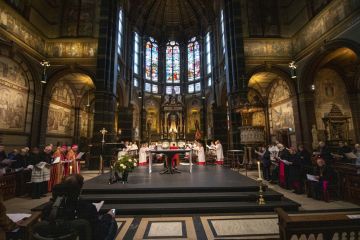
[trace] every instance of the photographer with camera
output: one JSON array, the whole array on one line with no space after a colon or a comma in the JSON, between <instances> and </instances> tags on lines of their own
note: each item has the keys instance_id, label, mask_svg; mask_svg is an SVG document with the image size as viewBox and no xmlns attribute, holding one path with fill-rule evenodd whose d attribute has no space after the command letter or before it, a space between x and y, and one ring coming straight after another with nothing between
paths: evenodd
<instances>
[{"instance_id":1,"label":"photographer with camera","mask_svg":"<svg viewBox=\"0 0 360 240\"><path fill-rule=\"evenodd\" d=\"M35 229L35 240L37 235L43 238L56 238L66 236L66 239L74 239L78 236L80 240L87 240L91 239L96 240L111 240L115 238L117 230L117 224L115 220L115 214L112 210L102 216L97 212L96 208L93 204L80 199L79 197L83 185L84 179L81 175L76 174L66 177L62 183L54 186L53 191L53 197L48 205L44 209L42 218L44 221L38 224Z\"/></svg>"}]
</instances>

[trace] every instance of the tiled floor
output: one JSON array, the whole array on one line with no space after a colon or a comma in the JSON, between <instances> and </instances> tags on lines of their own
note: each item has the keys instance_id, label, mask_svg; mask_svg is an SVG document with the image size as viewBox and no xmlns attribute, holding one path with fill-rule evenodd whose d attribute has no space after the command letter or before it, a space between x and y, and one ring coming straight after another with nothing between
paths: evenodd
<instances>
[{"instance_id":1,"label":"tiled floor","mask_svg":"<svg viewBox=\"0 0 360 240\"><path fill-rule=\"evenodd\" d=\"M197 215L187 216L165 216L137 217L117 216L116 220L119 228L116 240L125 239L223 239L278 239L278 234L277 216L273 214L238 214L234 215L230 214L225 214L216 216ZM283 194L288 198L302 204L301 210L310 210L343 209L360 208L357 205L342 201L334 201L327 203L308 198L304 195L297 195L276 185L269 185L269 187ZM33 200L29 198L16 198L6 201L5 204L8 213L29 213L31 209L49 200L50 194L42 199ZM86 181L98 175L97 171L85 171L83 174ZM257 179L257 171L248 171L248 177Z\"/></svg>"}]
</instances>

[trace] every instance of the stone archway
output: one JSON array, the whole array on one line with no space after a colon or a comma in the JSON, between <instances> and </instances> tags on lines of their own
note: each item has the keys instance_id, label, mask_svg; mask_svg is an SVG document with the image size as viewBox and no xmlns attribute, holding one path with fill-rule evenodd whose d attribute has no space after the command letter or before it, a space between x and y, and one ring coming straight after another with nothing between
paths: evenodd
<instances>
[{"instance_id":1,"label":"stone archway","mask_svg":"<svg viewBox=\"0 0 360 240\"><path fill-rule=\"evenodd\" d=\"M299 90L300 107L303 118L307 120L303 122L304 136L306 142L310 145L316 146L312 139L320 138L326 140L322 119L326 113L330 111L330 104L339 105L340 110L351 117L349 126L350 130L350 135L353 140L359 141L360 137L358 130L360 127L360 112L358 107L359 101L359 90L357 86L356 72L358 71L358 66L360 50L360 45L349 40L340 39L329 42L313 55L311 59L307 62L300 75ZM316 127L316 131L310 130ZM315 134L318 136L313 136Z\"/></svg>"}]
</instances>

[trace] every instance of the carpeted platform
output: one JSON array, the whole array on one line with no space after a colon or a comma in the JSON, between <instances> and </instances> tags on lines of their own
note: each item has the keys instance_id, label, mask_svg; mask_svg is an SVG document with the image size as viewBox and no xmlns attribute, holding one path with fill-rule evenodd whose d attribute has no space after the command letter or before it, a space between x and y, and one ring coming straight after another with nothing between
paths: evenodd
<instances>
[{"instance_id":1,"label":"carpeted platform","mask_svg":"<svg viewBox=\"0 0 360 240\"><path fill-rule=\"evenodd\" d=\"M148 167L140 167L130 174L127 184L117 183L110 185L108 184L109 174L104 174L85 182L82 194L82 198L92 202L106 201L103 207L104 211L113 208L117 209L117 213L122 214L162 214L185 213L222 213L231 212L233 213L255 211L261 212L266 211L272 211L277 207L282 207L287 210L294 211L298 210L299 204L283 197L283 195L271 190L267 190L264 194L267 204L263 206L259 206L256 201L258 197L258 183L251 179L229 169L221 166L193 166L193 173L189 173L188 166L181 166L179 169L182 173L170 175L171 174L161 175L162 166L154 166L152 174L148 174Z\"/></svg>"}]
</instances>

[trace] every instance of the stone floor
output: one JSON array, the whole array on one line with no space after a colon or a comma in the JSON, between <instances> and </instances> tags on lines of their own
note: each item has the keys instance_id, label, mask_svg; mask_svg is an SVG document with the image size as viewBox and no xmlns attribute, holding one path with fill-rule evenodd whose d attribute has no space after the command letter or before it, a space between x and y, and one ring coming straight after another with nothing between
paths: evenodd
<instances>
[{"instance_id":1,"label":"stone floor","mask_svg":"<svg viewBox=\"0 0 360 240\"><path fill-rule=\"evenodd\" d=\"M128 216L117 216L116 220L119 228L117 239L209 239L278 239L279 235L277 221L277 217L274 213L264 214L259 213L257 214L237 214L195 215L147 216L138 217ZM333 201L328 203L308 198L304 195L298 195L274 185L269 184L269 187L283 194L288 198L302 204L300 211L325 210L339 210L358 208L357 213L360 206L350 203L342 201ZM29 213L31 209L49 200L50 194L42 199L33 200L29 198L15 198L5 201L5 205L8 213ZM83 174L86 181L99 175L97 171L84 171ZM248 171L247 176L254 179L257 179L257 171ZM239 174L246 174L242 170Z\"/></svg>"}]
</instances>

